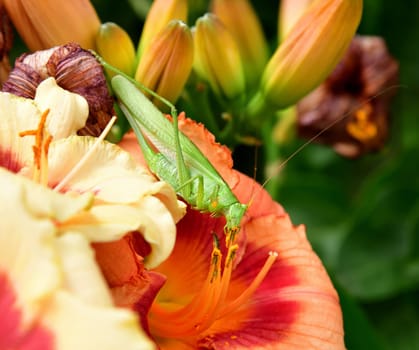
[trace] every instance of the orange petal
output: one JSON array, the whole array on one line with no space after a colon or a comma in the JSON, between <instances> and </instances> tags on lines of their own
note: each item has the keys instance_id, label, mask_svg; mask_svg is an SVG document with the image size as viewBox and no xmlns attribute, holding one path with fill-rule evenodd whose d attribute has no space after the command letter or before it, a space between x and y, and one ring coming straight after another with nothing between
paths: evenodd
<instances>
[{"instance_id":1,"label":"orange petal","mask_svg":"<svg viewBox=\"0 0 419 350\"><path fill-rule=\"evenodd\" d=\"M116 305L128 307L136 310L141 318L142 325L145 330L148 329L146 317L148 310L156 295L165 281L165 277L152 271L148 271L144 268L142 256L149 255L150 247L140 234L136 233L130 233L123 238L117 241L102 243L93 243L96 255L96 259L109 286L110 286L114 301Z\"/></svg>"},{"instance_id":2,"label":"orange petal","mask_svg":"<svg viewBox=\"0 0 419 350\"><path fill-rule=\"evenodd\" d=\"M239 181L234 191L239 198L254 193L255 188L258 194L257 205L249 208L244 226L247 241L244 255L233 273L231 288L231 293L236 294L253 280L265 261L270 251L277 251L278 257L265 279L248 302L235 312L227 315L214 324L206 338L201 343L216 348L222 348L228 344L234 349L248 348L257 349L309 349L344 349L342 315L337 294L320 260L313 251L306 237L304 226L294 227L284 210L271 199L268 193L252 180L239 173Z\"/></svg>"},{"instance_id":3,"label":"orange petal","mask_svg":"<svg viewBox=\"0 0 419 350\"><path fill-rule=\"evenodd\" d=\"M143 165L147 165L145 158L144 158L137 140L135 133L133 131L129 131L131 132L126 133L121 141L118 145L123 149L130 153L137 163Z\"/></svg>"},{"instance_id":4,"label":"orange petal","mask_svg":"<svg viewBox=\"0 0 419 350\"><path fill-rule=\"evenodd\" d=\"M265 260L269 250L276 249L279 255L268 275L248 302L239 309L216 322L205 339L200 342L218 349L229 344L229 348L238 349L250 348L255 349L344 349L342 318L338 297L323 266L309 245L302 226L294 228L286 215L281 217L270 215L247 222L246 229L248 239L246 253L234 272L231 286L232 292L245 286L253 279Z\"/></svg>"}]
</instances>

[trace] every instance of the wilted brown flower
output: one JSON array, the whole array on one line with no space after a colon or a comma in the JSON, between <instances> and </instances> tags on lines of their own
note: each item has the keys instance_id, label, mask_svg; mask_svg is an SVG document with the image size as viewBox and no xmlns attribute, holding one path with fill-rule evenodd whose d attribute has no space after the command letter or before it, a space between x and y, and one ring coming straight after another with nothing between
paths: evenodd
<instances>
[{"instance_id":1,"label":"wilted brown flower","mask_svg":"<svg viewBox=\"0 0 419 350\"><path fill-rule=\"evenodd\" d=\"M385 42L382 38L370 36L357 36L353 40L345 56L333 72L323 84L297 104L298 118L298 130L300 137L311 138L321 132L316 141L331 145L336 152L344 156L353 158L369 152L381 149L388 137L388 122L390 102L396 91L395 88L387 89L397 83L399 70L398 63L388 52Z\"/></svg>"},{"instance_id":2,"label":"wilted brown flower","mask_svg":"<svg viewBox=\"0 0 419 350\"><path fill-rule=\"evenodd\" d=\"M71 43L30 54L24 54L16 60L15 65L3 87L3 91L9 92L19 96L30 98L34 98L36 89L40 82L49 77L54 77L58 85L65 89L83 96L87 101L89 105L89 116L85 127L77 132L82 135L89 135L98 136L108 123L113 114L113 101L107 88L106 81L101 65L96 60L93 55L76 44Z\"/></svg>"}]
</instances>

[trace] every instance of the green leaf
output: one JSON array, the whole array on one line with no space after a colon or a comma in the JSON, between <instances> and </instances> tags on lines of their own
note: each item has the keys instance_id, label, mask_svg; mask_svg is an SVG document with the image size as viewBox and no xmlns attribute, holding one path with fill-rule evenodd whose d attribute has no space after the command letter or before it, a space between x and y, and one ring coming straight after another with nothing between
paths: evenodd
<instances>
[{"instance_id":1,"label":"green leaf","mask_svg":"<svg viewBox=\"0 0 419 350\"><path fill-rule=\"evenodd\" d=\"M415 350L419 349L419 292L415 292L401 295L383 302L368 305L364 308L370 316L371 322L387 346L387 350Z\"/></svg>"},{"instance_id":2,"label":"green leaf","mask_svg":"<svg viewBox=\"0 0 419 350\"><path fill-rule=\"evenodd\" d=\"M416 288L419 283L419 270L418 266L419 256L417 231L419 227L419 182L415 180L417 176L415 163L411 161L413 154L406 153L404 157L397 158L366 181L357 201L355 211L353 215L353 225L341 248L337 272L339 281L354 295L365 300L383 299L394 295L399 292Z\"/></svg>"},{"instance_id":3,"label":"green leaf","mask_svg":"<svg viewBox=\"0 0 419 350\"><path fill-rule=\"evenodd\" d=\"M344 320L345 344L348 350L384 350L383 343L367 317L364 311L346 291L335 283L339 294Z\"/></svg>"}]
</instances>

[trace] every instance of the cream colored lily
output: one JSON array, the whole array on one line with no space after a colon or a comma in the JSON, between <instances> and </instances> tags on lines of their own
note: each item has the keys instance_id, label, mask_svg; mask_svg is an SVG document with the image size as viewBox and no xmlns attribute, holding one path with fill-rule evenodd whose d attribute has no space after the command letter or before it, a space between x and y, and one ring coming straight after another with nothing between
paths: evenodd
<instances>
[{"instance_id":1,"label":"cream colored lily","mask_svg":"<svg viewBox=\"0 0 419 350\"><path fill-rule=\"evenodd\" d=\"M83 126L89 113L85 98L58 87L54 79L49 77L39 85L34 101L4 92L0 93L0 185L2 189L0 205L0 311L3 315L0 324L0 348L32 347L46 349L115 349L121 347L125 349L155 349L154 345L141 328L139 319L133 311L115 306L113 297L96 260L91 244L119 240L127 234L142 236L150 248L143 262L153 268L168 257L174 246L177 222L185 212L185 205L178 201L174 190L165 183L157 181L124 150L99 138L76 136L77 130Z\"/></svg>"},{"instance_id":2,"label":"cream colored lily","mask_svg":"<svg viewBox=\"0 0 419 350\"><path fill-rule=\"evenodd\" d=\"M182 216L185 209L183 203L179 202L173 189L165 182L157 182L144 168L137 165L130 155L115 145L90 137L81 137L75 135L78 128L82 127L88 113L86 100L78 95L69 92L57 86L53 78L48 78L39 85L35 100L25 99L6 93L0 93L0 107L2 122L0 129L0 140L1 154L0 165L14 172L24 175L58 191L71 194L94 193L94 207L89 211L81 212L62 229L82 232L93 242L115 240L132 231L140 232L151 247L151 252L146 258L146 266L156 266L170 254L175 240L175 224ZM94 151L86 163L79 163L92 148ZM40 120L44 114L45 127L41 127ZM47 116L40 111L45 111L49 105ZM32 151L36 140L35 148L39 150ZM52 142L47 141L52 137Z\"/></svg>"},{"instance_id":3,"label":"cream colored lily","mask_svg":"<svg viewBox=\"0 0 419 350\"><path fill-rule=\"evenodd\" d=\"M30 348L70 350L75 348L84 350L93 349L114 349L121 346L125 349L154 349L153 344L139 326L138 319L134 313L114 306L110 292L96 263L94 255L88 239L82 234L75 232L60 232L59 226L80 212L89 210L93 197L91 193L74 197L60 194L21 176L0 168L0 183L2 190L0 230L0 309L2 313L0 349ZM5 326L9 326L9 332L6 332Z\"/></svg>"}]
</instances>

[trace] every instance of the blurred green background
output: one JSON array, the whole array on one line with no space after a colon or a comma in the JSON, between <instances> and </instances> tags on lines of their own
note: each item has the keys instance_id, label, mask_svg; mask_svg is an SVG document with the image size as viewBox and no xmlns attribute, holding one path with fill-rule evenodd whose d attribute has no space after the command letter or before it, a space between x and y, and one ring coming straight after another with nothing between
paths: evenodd
<instances>
[{"instance_id":1,"label":"blurred green background","mask_svg":"<svg viewBox=\"0 0 419 350\"><path fill-rule=\"evenodd\" d=\"M385 0L365 0L363 17L358 33L382 36L386 41L390 52L400 63L400 88L392 104L391 136L386 146L379 153L368 155L356 160L345 159L335 154L331 149L313 143L306 147L288 162L278 175L272 180L271 193L287 210L296 224L302 223L306 225L309 239L328 270L340 294L345 320L346 344L349 350L382 349L418 350L419 346L419 180L418 172L419 126L419 2L412 0L400 2ZM92 0L102 21L114 21L128 31L136 44L140 36L143 20L151 1L147 0ZM278 1L253 0L254 7L261 19L268 39L274 45L276 37ZM240 146L235 152L236 166L252 176L255 149ZM263 169L266 164L264 154L279 154L275 145L266 145L259 153L259 179L263 181ZM191 21L206 10L207 0L190 0L192 10ZM281 159L285 159L302 144L303 140L296 140L281 150Z\"/></svg>"},{"instance_id":2,"label":"blurred green background","mask_svg":"<svg viewBox=\"0 0 419 350\"><path fill-rule=\"evenodd\" d=\"M412 0L400 2L385 0L365 0L363 17L358 33L382 36L386 41L390 52L400 63L400 88L392 105L391 137L384 149L376 154L369 155L357 160L344 159L325 146L311 144L291 159L274 180L278 185L272 195L286 208L295 223L305 223L310 242L323 261L340 293L344 311L346 342L348 349L360 350L386 349L419 350L419 164L419 2ZM138 14L147 12L147 1L135 0L119 2L117 7L114 1L96 0L94 2L102 21L115 21L128 31L136 43L140 35L142 22ZM274 44L276 37L278 1L254 0L253 4L262 21L267 37ZM236 152L237 166L251 174L254 164L254 149L239 146ZM195 11L191 15L191 20L205 11L208 1L196 0L190 2ZM280 151L284 159L303 143L299 139ZM264 162L262 155L258 167L262 173ZM243 159L253 160L248 164L243 164ZM259 153L275 151L261 149Z\"/></svg>"}]
</instances>

